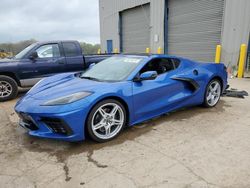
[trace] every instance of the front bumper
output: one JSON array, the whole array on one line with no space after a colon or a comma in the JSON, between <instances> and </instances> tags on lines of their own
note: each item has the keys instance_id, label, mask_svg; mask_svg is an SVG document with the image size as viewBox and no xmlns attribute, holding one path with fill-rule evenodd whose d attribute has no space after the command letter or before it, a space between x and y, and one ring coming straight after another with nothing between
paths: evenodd
<instances>
[{"instance_id":1,"label":"front bumper","mask_svg":"<svg viewBox=\"0 0 250 188\"><path fill-rule=\"evenodd\" d=\"M70 105L56 106L42 106L38 105L41 101L36 100L31 98L28 99L24 99L27 101L22 101L18 102L15 108L16 113L19 115L20 120L19 125L26 129L30 135L45 138L57 139L61 140L70 141L77 141L84 140L85 138L84 128L89 108L88 102L81 104L81 108L70 108Z\"/></svg>"}]
</instances>

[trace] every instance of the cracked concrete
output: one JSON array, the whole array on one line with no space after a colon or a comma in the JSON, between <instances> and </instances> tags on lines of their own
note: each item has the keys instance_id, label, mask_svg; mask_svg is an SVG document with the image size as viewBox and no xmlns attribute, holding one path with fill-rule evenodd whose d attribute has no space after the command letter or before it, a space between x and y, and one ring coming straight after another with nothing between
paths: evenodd
<instances>
[{"instance_id":1,"label":"cracked concrete","mask_svg":"<svg viewBox=\"0 0 250 188\"><path fill-rule=\"evenodd\" d=\"M0 187L10 188L57 187L148 187L207 188L246 188L250 187L250 110L250 96L243 99L223 97L216 108L208 109L200 107L185 109L170 113L132 128L128 128L116 139L108 143L100 144L88 141L77 143L71 143L37 138L28 136L22 128L18 126L18 119L13 110L16 100L0 103ZM250 93L250 79L234 79L229 81L233 88L244 89Z\"/></svg>"},{"instance_id":2,"label":"cracked concrete","mask_svg":"<svg viewBox=\"0 0 250 188\"><path fill-rule=\"evenodd\" d=\"M93 163L96 167L101 168L105 168L109 167L106 165L98 164L100 163L96 160L92 158L93 152L94 151L90 151L90 153L89 151L87 155L88 159L88 163L89 162Z\"/></svg>"}]
</instances>

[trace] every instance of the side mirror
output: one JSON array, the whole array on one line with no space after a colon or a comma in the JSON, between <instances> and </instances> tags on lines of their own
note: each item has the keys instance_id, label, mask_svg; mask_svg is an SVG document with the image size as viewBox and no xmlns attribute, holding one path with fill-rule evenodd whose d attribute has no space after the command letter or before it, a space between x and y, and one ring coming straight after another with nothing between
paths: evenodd
<instances>
[{"instance_id":1,"label":"side mirror","mask_svg":"<svg viewBox=\"0 0 250 188\"><path fill-rule=\"evenodd\" d=\"M38 55L36 51L35 51L31 53L29 57L29 59L33 60L39 57L38 56Z\"/></svg>"},{"instance_id":2,"label":"side mirror","mask_svg":"<svg viewBox=\"0 0 250 188\"><path fill-rule=\"evenodd\" d=\"M154 80L157 76L157 72L155 71L148 71L143 73L139 76L139 77L134 79L134 81L138 81L149 80Z\"/></svg>"}]
</instances>

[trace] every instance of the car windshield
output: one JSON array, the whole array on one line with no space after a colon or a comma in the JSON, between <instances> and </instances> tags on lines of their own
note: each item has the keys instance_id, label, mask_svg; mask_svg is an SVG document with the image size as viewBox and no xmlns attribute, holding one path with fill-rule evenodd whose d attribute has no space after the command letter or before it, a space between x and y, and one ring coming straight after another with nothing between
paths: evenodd
<instances>
[{"instance_id":1,"label":"car windshield","mask_svg":"<svg viewBox=\"0 0 250 188\"><path fill-rule=\"evenodd\" d=\"M22 59L33 47L37 44L32 44L30 45L20 52L15 56L14 55L14 59Z\"/></svg>"},{"instance_id":2,"label":"car windshield","mask_svg":"<svg viewBox=\"0 0 250 188\"><path fill-rule=\"evenodd\" d=\"M81 78L91 79L95 80L104 81L121 81L128 77L131 72L136 68L143 59L143 57L124 57L118 56L116 57L112 57L102 61L97 64L83 73L82 72Z\"/></svg>"}]
</instances>

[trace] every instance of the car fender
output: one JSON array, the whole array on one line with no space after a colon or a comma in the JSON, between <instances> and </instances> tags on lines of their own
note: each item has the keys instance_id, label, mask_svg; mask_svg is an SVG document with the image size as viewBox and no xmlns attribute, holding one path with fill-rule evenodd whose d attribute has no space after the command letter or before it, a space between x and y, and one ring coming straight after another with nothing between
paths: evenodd
<instances>
[{"instance_id":1,"label":"car fender","mask_svg":"<svg viewBox=\"0 0 250 188\"><path fill-rule=\"evenodd\" d=\"M87 100L90 102L89 109L88 115L92 109L93 109L96 104L104 100L109 99L116 99L126 105L125 107L127 111L128 114L127 114L129 118L129 124L134 117L133 114L133 109L132 96L125 96L127 97L122 96L119 92L117 93L111 92L113 93L108 93L95 98L95 100L91 101L93 100Z\"/></svg>"}]
</instances>

